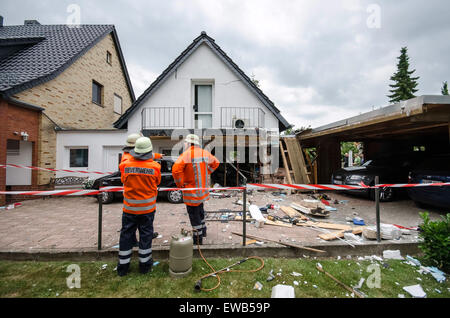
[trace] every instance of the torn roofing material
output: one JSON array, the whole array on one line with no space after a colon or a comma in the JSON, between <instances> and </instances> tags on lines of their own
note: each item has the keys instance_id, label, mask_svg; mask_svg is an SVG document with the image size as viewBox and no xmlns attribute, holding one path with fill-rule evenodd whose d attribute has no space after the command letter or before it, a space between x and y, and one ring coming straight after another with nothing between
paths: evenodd
<instances>
[{"instance_id":1,"label":"torn roofing material","mask_svg":"<svg viewBox=\"0 0 450 318\"><path fill-rule=\"evenodd\" d=\"M117 34L114 25L81 25L77 26L65 25L47 25L34 24L26 25L4 26L0 28L0 93L9 96L48 81L56 77L71 65L80 57L107 35L112 34L129 91L133 101L135 100L134 94L120 46Z\"/></svg>"},{"instance_id":2,"label":"torn roofing material","mask_svg":"<svg viewBox=\"0 0 450 318\"><path fill-rule=\"evenodd\" d=\"M200 36L197 37L162 73L144 92L133 104L113 125L117 128L123 128L130 117L139 106L160 87L165 80L198 48L201 44L206 44L235 74L258 98L275 116L279 122L279 127L281 131L285 130L291 126L287 121L280 113L279 109L275 105L232 60L216 43L214 39L210 37L203 31Z\"/></svg>"}]
</instances>

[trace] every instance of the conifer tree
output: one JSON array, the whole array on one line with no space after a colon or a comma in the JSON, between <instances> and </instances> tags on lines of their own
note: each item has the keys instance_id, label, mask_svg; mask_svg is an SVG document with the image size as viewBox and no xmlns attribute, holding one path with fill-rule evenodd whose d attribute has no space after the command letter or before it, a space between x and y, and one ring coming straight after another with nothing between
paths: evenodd
<instances>
[{"instance_id":1,"label":"conifer tree","mask_svg":"<svg viewBox=\"0 0 450 318\"><path fill-rule=\"evenodd\" d=\"M387 96L390 98L390 102L394 103L410 99L415 97L414 93L418 91L416 88L418 84L417 81L420 77L410 77L416 70L409 70L409 58L407 52L407 47L403 47L401 50L401 54L398 58L397 71L391 76L390 80L394 81L394 84L390 84L391 90L389 91L393 94Z\"/></svg>"},{"instance_id":2,"label":"conifer tree","mask_svg":"<svg viewBox=\"0 0 450 318\"><path fill-rule=\"evenodd\" d=\"M449 95L448 86L448 84L446 80L444 83L443 81L443 88L442 86L441 91L442 95Z\"/></svg>"}]
</instances>

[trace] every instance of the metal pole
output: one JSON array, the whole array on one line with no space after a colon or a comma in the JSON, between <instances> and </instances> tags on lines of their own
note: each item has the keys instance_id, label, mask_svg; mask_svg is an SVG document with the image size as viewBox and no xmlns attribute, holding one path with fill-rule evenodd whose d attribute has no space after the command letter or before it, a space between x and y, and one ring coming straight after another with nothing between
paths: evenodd
<instances>
[{"instance_id":1,"label":"metal pole","mask_svg":"<svg viewBox=\"0 0 450 318\"><path fill-rule=\"evenodd\" d=\"M243 240L243 246L246 246L246 212L247 206L246 208L247 193L246 188L247 182L247 178L240 172L238 168L237 168L231 163L229 163L231 167L232 167L236 170L238 177L240 174L243 179L244 190L243 195Z\"/></svg>"},{"instance_id":2,"label":"metal pole","mask_svg":"<svg viewBox=\"0 0 450 318\"><path fill-rule=\"evenodd\" d=\"M101 250L102 242L101 243L102 237L102 194L101 192L98 196L98 203L99 201L98 210L98 250Z\"/></svg>"},{"instance_id":3,"label":"metal pole","mask_svg":"<svg viewBox=\"0 0 450 318\"><path fill-rule=\"evenodd\" d=\"M247 196L246 185L247 181L245 177L243 181L245 187L243 191L243 246L246 246L246 206Z\"/></svg>"},{"instance_id":4,"label":"metal pole","mask_svg":"<svg viewBox=\"0 0 450 318\"><path fill-rule=\"evenodd\" d=\"M381 242L380 227L380 209L379 204L380 194L380 190L377 186L377 188L375 188L375 193L376 211L376 218L377 236L377 242L379 243ZM379 176L375 176L375 185L376 187L379 183Z\"/></svg>"}]
</instances>

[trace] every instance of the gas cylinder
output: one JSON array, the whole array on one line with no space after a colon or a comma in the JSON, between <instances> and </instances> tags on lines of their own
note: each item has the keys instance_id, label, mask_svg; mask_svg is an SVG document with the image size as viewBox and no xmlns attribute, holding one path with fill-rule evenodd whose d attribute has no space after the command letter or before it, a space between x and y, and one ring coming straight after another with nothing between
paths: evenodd
<instances>
[{"instance_id":1,"label":"gas cylinder","mask_svg":"<svg viewBox=\"0 0 450 318\"><path fill-rule=\"evenodd\" d=\"M170 244L169 261L169 272L172 277L182 277L186 276L190 274L192 270L193 246L193 241L192 236L190 236L188 232L182 229L180 234L172 236L172 239Z\"/></svg>"}]
</instances>

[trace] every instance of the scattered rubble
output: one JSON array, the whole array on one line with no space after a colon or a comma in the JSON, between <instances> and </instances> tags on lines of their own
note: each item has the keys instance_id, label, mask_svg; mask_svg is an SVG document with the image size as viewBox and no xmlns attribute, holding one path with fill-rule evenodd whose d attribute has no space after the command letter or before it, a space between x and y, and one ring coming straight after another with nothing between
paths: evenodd
<instances>
[{"instance_id":1,"label":"scattered rubble","mask_svg":"<svg viewBox=\"0 0 450 318\"><path fill-rule=\"evenodd\" d=\"M414 285L410 286L402 287L404 288L402 289L409 293L412 297L417 298L426 298L427 295L426 294L423 290L421 286L422 285Z\"/></svg>"}]
</instances>

